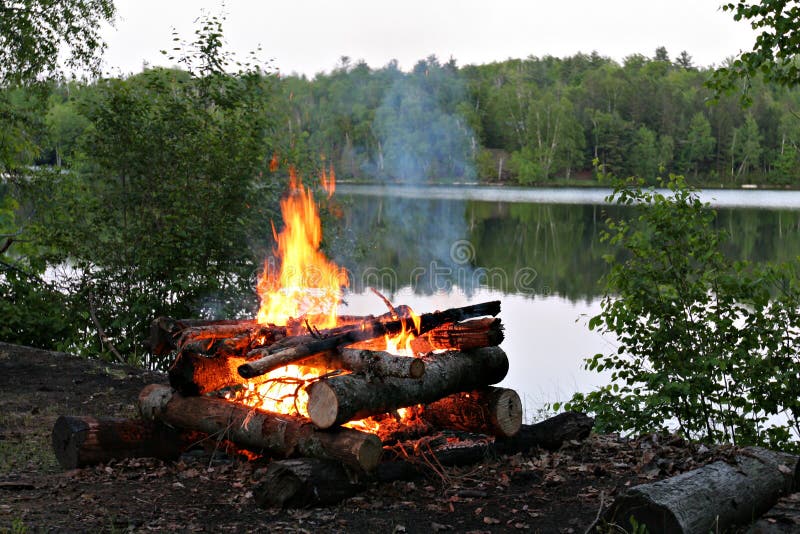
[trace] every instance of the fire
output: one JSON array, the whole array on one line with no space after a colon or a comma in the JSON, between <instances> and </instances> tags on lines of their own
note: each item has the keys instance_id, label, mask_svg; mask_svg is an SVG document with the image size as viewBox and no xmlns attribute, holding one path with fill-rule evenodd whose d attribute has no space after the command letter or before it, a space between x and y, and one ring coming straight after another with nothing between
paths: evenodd
<instances>
[{"instance_id":1,"label":"fire","mask_svg":"<svg viewBox=\"0 0 800 534\"><path fill-rule=\"evenodd\" d=\"M290 168L290 193L281 203L281 212L284 223L284 229L278 234L273 223L273 234L277 243L276 255L280 260L280 272L276 273L268 262L256 285L260 298L260 307L257 318L258 324L297 325L302 329L306 323L318 329L337 327L338 310L342 297L342 291L348 284L345 271L329 260L319 249L322 235L320 218L311 191L304 186L294 170ZM300 364L279 368L240 389L227 395L228 400L271 412L307 416L308 396L304 387L327 371ZM402 332L392 337L386 336L387 350L399 355L414 356L410 344L420 327L420 317L409 309L403 311L402 317L408 320L409 314L414 326L407 328L404 320ZM331 164L327 170L323 167L320 180L329 197L335 192L335 170ZM353 422L345 426L375 432L384 424L371 418ZM399 409L396 416L397 422L402 422L411 417L411 410ZM277 167L277 154L272 161Z\"/></svg>"},{"instance_id":2,"label":"fire","mask_svg":"<svg viewBox=\"0 0 800 534\"><path fill-rule=\"evenodd\" d=\"M415 355L411 343L417 337L417 333L420 329L420 316L415 313L409 308L407 308L414 325L414 329L410 330L406 328L406 322L402 321L402 328L400 333L394 336L385 335L384 339L386 346L386 351L397 355L413 357Z\"/></svg>"},{"instance_id":3,"label":"fire","mask_svg":"<svg viewBox=\"0 0 800 534\"><path fill-rule=\"evenodd\" d=\"M228 396L228 399L255 408L276 413L287 414L291 413L303 416L308 416L307 408L308 396L305 390L305 385L311 380L318 376L314 369L297 365L290 365L277 369L260 378L260 384L249 383L241 390Z\"/></svg>"},{"instance_id":4,"label":"fire","mask_svg":"<svg viewBox=\"0 0 800 534\"><path fill-rule=\"evenodd\" d=\"M303 318L316 328L330 328L336 325L338 308L342 297L342 287L349 285L345 271L326 258L319 248L322 236L320 219L311 191L303 186L294 170L290 168L290 193L281 203L281 212L286 227L278 234L273 230L277 244L276 254L281 260L280 272L276 275L267 263L257 285L261 301L257 319L260 324L288 324L290 319ZM323 183L334 188L335 179L332 174L323 178Z\"/></svg>"}]
</instances>

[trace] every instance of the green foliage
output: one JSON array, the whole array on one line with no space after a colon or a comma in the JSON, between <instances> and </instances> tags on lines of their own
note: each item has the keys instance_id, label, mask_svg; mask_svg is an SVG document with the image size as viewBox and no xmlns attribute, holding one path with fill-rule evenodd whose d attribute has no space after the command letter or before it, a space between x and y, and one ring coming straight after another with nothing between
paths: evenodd
<instances>
[{"instance_id":1,"label":"green foliage","mask_svg":"<svg viewBox=\"0 0 800 534\"><path fill-rule=\"evenodd\" d=\"M668 195L635 184L619 182L609 200L634 210L636 216L607 222L609 228L602 239L621 248L625 254L621 261L612 257L600 314L590 320L590 328L614 335L619 349L611 354L598 354L586 360L588 370L611 371L611 384L590 393L575 395L568 407L596 412L600 430L644 433L675 426L689 438L713 441L727 440L739 444L765 444L776 447L794 447L800 431L797 377L800 367L796 354L800 344L800 290L795 265L759 267L729 260L721 251L726 235L712 228L716 215L680 177L670 177Z\"/></svg>"},{"instance_id":2,"label":"green foliage","mask_svg":"<svg viewBox=\"0 0 800 534\"><path fill-rule=\"evenodd\" d=\"M99 35L102 23L113 20L115 8L112 0L27 0L20 2L3 2L0 6L0 85L32 83L42 76L51 77L59 73L58 57L66 51L67 64L72 67L82 67L94 72L99 71L99 56L105 47Z\"/></svg>"},{"instance_id":3,"label":"green foliage","mask_svg":"<svg viewBox=\"0 0 800 534\"><path fill-rule=\"evenodd\" d=\"M749 21L750 25L757 33L756 40L751 51L744 52L723 67L716 70L708 83L717 100L721 94L739 88L743 105L753 104L751 90L754 79L762 75L766 81L790 87L800 84L800 65L797 58L800 53L800 6L786 0L762 0L758 2L740 1L723 4L723 10L732 12L735 21Z\"/></svg>"},{"instance_id":4,"label":"green foliage","mask_svg":"<svg viewBox=\"0 0 800 534\"><path fill-rule=\"evenodd\" d=\"M58 279L75 316L96 318L108 339L129 361L142 361L142 344L149 322L157 315L190 316L234 315L254 305L240 296L253 294L253 277L264 249L253 249L268 233L267 221L275 198L275 187L264 177L269 161L274 124L271 115L273 79L249 64L232 73L226 72L233 64L221 49L221 20L204 20L194 42L181 44L183 64L190 70L153 69L127 79L102 79L81 95L69 111L86 124L79 144L81 156L71 171L30 176L20 184L27 205L35 214L28 234L40 246L40 256L51 266L64 266L67 275ZM72 350L96 352L96 326L94 318L64 338L72 340ZM33 304L47 295L20 295ZM47 318L56 323L61 310L54 308ZM36 322L26 322L31 332L38 329ZM20 325L31 318L19 317Z\"/></svg>"}]
</instances>

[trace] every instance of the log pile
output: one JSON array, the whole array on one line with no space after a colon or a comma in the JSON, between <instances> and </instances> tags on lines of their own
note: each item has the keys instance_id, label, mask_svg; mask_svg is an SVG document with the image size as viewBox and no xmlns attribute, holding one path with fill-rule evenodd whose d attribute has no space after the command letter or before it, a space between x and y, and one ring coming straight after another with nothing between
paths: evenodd
<instances>
[{"instance_id":1,"label":"log pile","mask_svg":"<svg viewBox=\"0 0 800 534\"><path fill-rule=\"evenodd\" d=\"M285 325L262 325L253 320L205 321L158 318L152 324L148 347L155 355L175 355L168 373L171 387L152 384L139 394L140 420L97 420L90 418L60 417L53 431L53 447L63 468L70 469L127 457L148 456L172 460L198 436L228 442L252 454L273 460L262 483L254 491L258 502L268 506L308 505L332 502L361 488L363 481L385 478L386 469L379 469L384 448L378 428L392 421L401 429L413 419L430 433L448 429L479 436L459 450L440 451L442 465L462 457L475 462L497 442L500 447L521 430L522 404L515 391L491 386L505 378L509 365L505 352L497 346L504 340L498 301L418 315L402 305L379 317L340 317L337 327L319 330L301 320ZM245 403L253 390L276 383L293 385L294 413L274 413ZM411 355L401 356L387 352L391 336L404 336ZM286 378L289 365L311 372L311 378ZM299 408L300 393L307 394L307 408ZM426 438L427 450L440 438ZM370 426L360 421L375 415ZM390 463L395 465L404 461L396 457Z\"/></svg>"}]
</instances>

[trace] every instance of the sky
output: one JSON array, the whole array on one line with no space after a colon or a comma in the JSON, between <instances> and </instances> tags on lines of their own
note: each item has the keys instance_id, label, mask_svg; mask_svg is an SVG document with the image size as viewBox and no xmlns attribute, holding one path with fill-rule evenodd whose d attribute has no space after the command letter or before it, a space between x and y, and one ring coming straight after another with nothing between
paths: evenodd
<instances>
[{"instance_id":1,"label":"sky","mask_svg":"<svg viewBox=\"0 0 800 534\"><path fill-rule=\"evenodd\" d=\"M204 12L213 14L226 13L225 35L231 50L245 59L248 52L261 46L259 57L284 74L304 74L310 77L335 68L342 56L365 61L375 69L396 58L402 70L409 70L419 60L434 54L443 62L455 57L458 65L481 64L513 58L550 55L560 57L593 50L620 61L634 52L652 56L656 47L665 45L672 59L686 49L698 66L711 66L752 47L755 35L745 22L734 22L730 13L721 11L722 0L406 0L391 2L376 0L229 0L223 5L222 0L116 0L118 14L115 27L106 28L105 71L113 75L139 72L144 64L169 66L170 62L159 51L171 48L173 28L186 39L192 36L197 18Z\"/></svg>"}]
</instances>

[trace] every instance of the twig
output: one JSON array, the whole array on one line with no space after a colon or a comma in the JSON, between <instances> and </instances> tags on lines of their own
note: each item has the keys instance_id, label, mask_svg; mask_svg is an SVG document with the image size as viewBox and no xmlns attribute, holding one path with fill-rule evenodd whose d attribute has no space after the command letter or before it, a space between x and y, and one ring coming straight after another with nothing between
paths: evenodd
<instances>
[{"instance_id":1,"label":"twig","mask_svg":"<svg viewBox=\"0 0 800 534\"><path fill-rule=\"evenodd\" d=\"M96 315L96 310L95 310L93 293L90 292L88 300L89 302L89 310L91 319L95 325L102 344L107 345L109 348L117 358L118 363L125 363L126 361L124 357L119 352L106 334Z\"/></svg>"},{"instance_id":2,"label":"twig","mask_svg":"<svg viewBox=\"0 0 800 534\"><path fill-rule=\"evenodd\" d=\"M384 302L387 306L392 314L393 318L396 319L400 317L390 300L381 293L376 289L374 287L370 287L370 290Z\"/></svg>"},{"instance_id":3,"label":"twig","mask_svg":"<svg viewBox=\"0 0 800 534\"><path fill-rule=\"evenodd\" d=\"M600 493L600 503L598 511L596 516L592 523L586 528L585 534L591 534L591 533L599 523L601 518L604 507L604 493L602 490Z\"/></svg>"}]
</instances>

